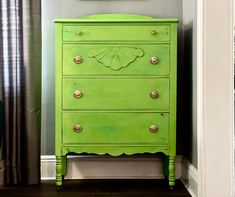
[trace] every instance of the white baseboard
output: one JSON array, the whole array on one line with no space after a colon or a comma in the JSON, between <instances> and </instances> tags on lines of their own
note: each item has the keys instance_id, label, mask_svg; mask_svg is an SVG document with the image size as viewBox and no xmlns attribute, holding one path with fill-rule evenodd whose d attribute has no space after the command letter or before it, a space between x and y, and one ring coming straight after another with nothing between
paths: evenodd
<instances>
[{"instance_id":1,"label":"white baseboard","mask_svg":"<svg viewBox=\"0 0 235 197\"><path fill-rule=\"evenodd\" d=\"M198 170L189 162L185 159L183 157L182 162L182 169L181 180L191 195L193 197L198 197Z\"/></svg>"},{"instance_id":2,"label":"white baseboard","mask_svg":"<svg viewBox=\"0 0 235 197\"><path fill-rule=\"evenodd\" d=\"M162 174L162 159L157 157L123 157L88 156L87 156L68 156L68 170L65 179L160 179L164 178ZM43 155L41 158L41 180L55 180L55 176L56 174L55 170L56 162L55 156L51 156ZM182 157L177 155L176 160L176 177L178 180L181 176L181 163Z\"/></svg>"},{"instance_id":3,"label":"white baseboard","mask_svg":"<svg viewBox=\"0 0 235 197\"><path fill-rule=\"evenodd\" d=\"M65 179L160 179L164 178L162 174L162 159L158 157L123 157L125 158L119 157L93 156L68 156L68 170ZM181 156L176 156L176 179L181 179L181 180L189 192L193 197L198 197L198 180L197 169L185 159ZM49 156L44 154L41 158L41 180L55 180L56 173L55 168L56 164L56 160L54 155Z\"/></svg>"}]
</instances>

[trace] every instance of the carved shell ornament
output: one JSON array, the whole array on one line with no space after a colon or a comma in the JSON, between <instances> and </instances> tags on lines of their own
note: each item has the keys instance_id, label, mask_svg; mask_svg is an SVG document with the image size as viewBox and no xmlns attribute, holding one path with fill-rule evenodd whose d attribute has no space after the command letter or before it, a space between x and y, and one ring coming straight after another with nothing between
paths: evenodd
<instances>
[{"instance_id":1,"label":"carved shell ornament","mask_svg":"<svg viewBox=\"0 0 235 197\"><path fill-rule=\"evenodd\" d=\"M113 70L119 70L123 68L127 67L132 63L138 58L143 56L144 55L144 51L142 49L133 47L111 47L107 48L98 48L94 49L89 52L89 57L91 58L95 58L98 62L102 64L106 67L110 67Z\"/></svg>"}]
</instances>

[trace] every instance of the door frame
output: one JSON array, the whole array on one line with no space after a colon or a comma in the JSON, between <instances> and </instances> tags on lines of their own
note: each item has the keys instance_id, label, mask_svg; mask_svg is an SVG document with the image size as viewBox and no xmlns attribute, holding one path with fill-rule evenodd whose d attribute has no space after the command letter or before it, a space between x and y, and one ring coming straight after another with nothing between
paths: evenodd
<instances>
[{"instance_id":1,"label":"door frame","mask_svg":"<svg viewBox=\"0 0 235 197\"><path fill-rule=\"evenodd\" d=\"M197 73L197 121L198 168L198 197L220 197L222 196L227 197L234 196L234 113L233 106L234 98L233 75L233 8L233 0L197 0L197 60L198 64Z\"/></svg>"}]
</instances>

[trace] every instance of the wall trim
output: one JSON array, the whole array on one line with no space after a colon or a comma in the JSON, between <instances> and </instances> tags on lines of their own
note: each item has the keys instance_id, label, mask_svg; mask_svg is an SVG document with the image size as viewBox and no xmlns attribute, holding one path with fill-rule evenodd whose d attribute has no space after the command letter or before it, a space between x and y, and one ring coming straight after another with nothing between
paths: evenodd
<instances>
[{"instance_id":1,"label":"wall trim","mask_svg":"<svg viewBox=\"0 0 235 197\"><path fill-rule=\"evenodd\" d=\"M204 173L205 175L205 165L206 167L205 158L204 148L205 142L205 134L203 131L203 118L204 114L203 107L204 109L203 102L203 49L204 45L203 34L203 28L204 10L204 6L203 1L205 0L197 0L197 154L198 162L197 166L198 170L198 196L201 197L205 196L205 182L206 184Z\"/></svg>"},{"instance_id":2,"label":"wall trim","mask_svg":"<svg viewBox=\"0 0 235 197\"><path fill-rule=\"evenodd\" d=\"M193 197L198 197L198 171L189 161L184 158L182 160L181 166L182 164L181 176L181 180L184 185L191 195Z\"/></svg>"},{"instance_id":3,"label":"wall trim","mask_svg":"<svg viewBox=\"0 0 235 197\"><path fill-rule=\"evenodd\" d=\"M162 159L158 157L142 156L113 157L101 156L68 156L68 170L67 175L64 179L163 179L162 170ZM55 180L55 172L56 160L54 155L41 155L41 180ZM182 167L182 156L176 156L176 178L180 180Z\"/></svg>"}]
</instances>

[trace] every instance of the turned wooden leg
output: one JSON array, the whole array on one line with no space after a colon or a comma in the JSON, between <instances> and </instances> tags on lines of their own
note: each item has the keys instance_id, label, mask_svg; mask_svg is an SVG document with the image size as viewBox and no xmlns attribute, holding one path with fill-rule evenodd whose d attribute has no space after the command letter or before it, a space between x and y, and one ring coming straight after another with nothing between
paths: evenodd
<instances>
[{"instance_id":1,"label":"turned wooden leg","mask_svg":"<svg viewBox=\"0 0 235 197\"><path fill-rule=\"evenodd\" d=\"M56 156L56 181L57 191L60 191L62 187L62 156Z\"/></svg>"},{"instance_id":2,"label":"turned wooden leg","mask_svg":"<svg viewBox=\"0 0 235 197\"><path fill-rule=\"evenodd\" d=\"M175 156L169 156L169 185L172 190L173 186L175 186Z\"/></svg>"}]
</instances>

